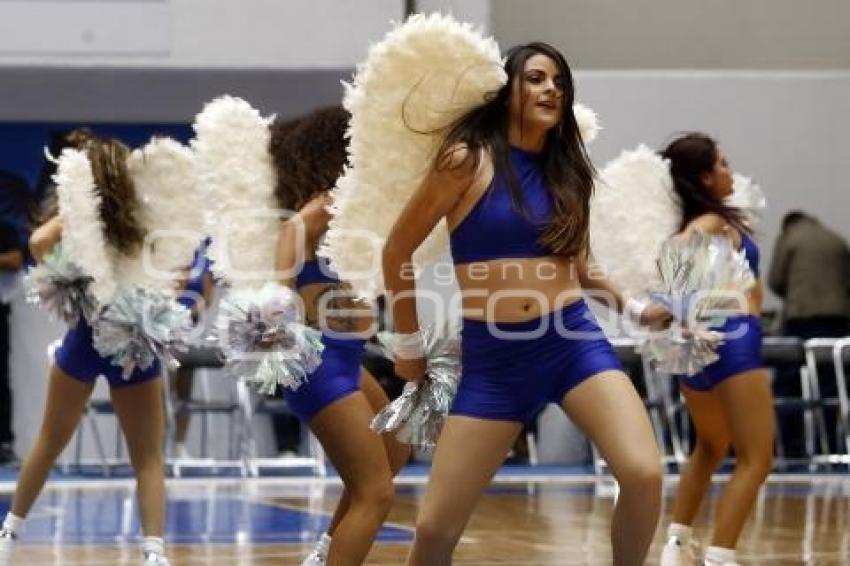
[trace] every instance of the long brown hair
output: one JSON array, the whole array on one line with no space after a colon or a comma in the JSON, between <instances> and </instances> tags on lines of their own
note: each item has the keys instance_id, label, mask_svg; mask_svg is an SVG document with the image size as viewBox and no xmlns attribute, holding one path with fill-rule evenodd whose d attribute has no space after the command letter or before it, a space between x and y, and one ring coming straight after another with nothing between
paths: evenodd
<instances>
[{"instance_id":1,"label":"long brown hair","mask_svg":"<svg viewBox=\"0 0 850 566\"><path fill-rule=\"evenodd\" d=\"M682 212L681 231L697 217L711 213L717 214L737 230L751 235L751 229L746 222L744 214L738 209L730 206L712 196L702 181L702 175L710 172L714 169L718 156L717 141L702 132L690 132L681 135L672 141L661 153L662 158L669 160L674 189L678 197Z\"/></svg>"},{"instance_id":2,"label":"long brown hair","mask_svg":"<svg viewBox=\"0 0 850 566\"><path fill-rule=\"evenodd\" d=\"M445 158L459 145L465 146L472 162L461 164L474 170L479 166L481 150L489 152L493 159L495 174L502 175L507 179L514 205L523 213L522 189L511 166L508 139L508 107L513 85L521 77L528 59L540 53L554 61L563 80L562 121L547 133L543 150L538 158L548 190L553 199L554 211L540 239L540 244L559 255L574 256L585 251L588 238L589 202L593 191L595 171L588 156L572 109L574 101L574 86L570 68L564 56L551 45L541 42L534 42L514 47L508 53L503 67L509 79L500 90L490 95L487 102L467 113L449 127L434 163L435 168L449 161Z\"/></svg>"},{"instance_id":3,"label":"long brown hair","mask_svg":"<svg viewBox=\"0 0 850 566\"><path fill-rule=\"evenodd\" d=\"M270 149L277 172L276 194L279 206L285 210L297 211L318 194L333 188L347 161L347 144L346 135L350 114L339 105L318 109L299 119L286 122L276 122L272 124Z\"/></svg>"},{"instance_id":4,"label":"long brown hair","mask_svg":"<svg viewBox=\"0 0 850 566\"><path fill-rule=\"evenodd\" d=\"M127 160L131 150L124 144L115 138L103 138L93 135L90 131L76 130L69 135L69 142L85 151L90 162L97 192L101 198L100 215L105 225L105 238L116 250L126 255L131 255L138 251L144 240L146 234L137 217L139 202L134 185L127 169Z\"/></svg>"}]
</instances>

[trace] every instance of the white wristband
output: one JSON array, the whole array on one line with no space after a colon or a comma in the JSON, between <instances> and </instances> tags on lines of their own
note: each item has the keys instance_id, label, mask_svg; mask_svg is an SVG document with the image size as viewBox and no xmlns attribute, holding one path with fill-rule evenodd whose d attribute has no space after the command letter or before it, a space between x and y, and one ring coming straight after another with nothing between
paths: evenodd
<instances>
[{"instance_id":1,"label":"white wristband","mask_svg":"<svg viewBox=\"0 0 850 566\"><path fill-rule=\"evenodd\" d=\"M393 345L393 352L397 359L403 359L407 360L425 358L425 351L423 335L421 330L411 333L404 334L400 333L396 333Z\"/></svg>"},{"instance_id":2,"label":"white wristband","mask_svg":"<svg viewBox=\"0 0 850 566\"><path fill-rule=\"evenodd\" d=\"M649 304L631 297L626 300L623 311L624 316L629 320L636 325L641 325L641 318L644 311Z\"/></svg>"}]
</instances>

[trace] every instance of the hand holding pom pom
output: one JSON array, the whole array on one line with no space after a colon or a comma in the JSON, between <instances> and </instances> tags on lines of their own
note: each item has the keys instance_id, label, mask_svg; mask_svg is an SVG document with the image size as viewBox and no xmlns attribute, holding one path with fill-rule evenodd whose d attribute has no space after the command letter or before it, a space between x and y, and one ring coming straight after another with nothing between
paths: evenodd
<instances>
[{"instance_id":1,"label":"hand holding pom pom","mask_svg":"<svg viewBox=\"0 0 850 566\"><path fill-rule=\"evenodd\" d=\"M410 380L401 396L385 407L372 421L371 428L379 433L395 432L398 441L427 448L435 445L456 393L460 374L460 357L459 336L456 330L449 328L438 334L432 326L422 331L425 357L408 360L396 359L396 367L406 373L400 376ZM395 357L396 348L394 335L379 335L389 357Z\"/></svg>"}]
</instances>

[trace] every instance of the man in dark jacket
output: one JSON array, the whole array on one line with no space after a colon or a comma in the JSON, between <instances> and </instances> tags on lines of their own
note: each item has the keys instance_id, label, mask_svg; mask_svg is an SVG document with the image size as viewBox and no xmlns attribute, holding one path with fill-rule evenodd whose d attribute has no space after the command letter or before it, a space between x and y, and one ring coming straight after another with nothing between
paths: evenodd
<instances>
[{"instance_id":1,"label":"man in dark jacket","mask_svg":"<svg viewBox=\"0 0 850 566\"><path fill-rule=\"evenodd\" d=\"M785 216L782 232L777 240L768 276L768 283L772 291L783 299L784 333L805 340L817 337L842 337L850 333L850 249L842 238L812 217L800 211L793 211ZM788 457L803 455L802 414L785 414L780 422L780 429ZM777 397L799 397L801 393L799 379L796 375L783 375L774 386ZM818 367L821 396L836 397L835 374L830 363ZM833 451L837 448L835 435L837 414L835 408L825 408L829 443Z\"/></svg>"}]
</instances>

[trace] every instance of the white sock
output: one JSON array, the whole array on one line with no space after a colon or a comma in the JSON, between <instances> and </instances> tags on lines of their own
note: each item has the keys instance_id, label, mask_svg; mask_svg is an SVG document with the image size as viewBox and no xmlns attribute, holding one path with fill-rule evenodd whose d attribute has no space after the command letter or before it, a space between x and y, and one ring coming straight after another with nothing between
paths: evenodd
<instances>
[{"instance_id":1,"label":"white sock","mask_svg":"<svg viewBox=\"0 0 850 566\"><path fill-rule=\"evenodd\" d=\"M692 526L676 523L671 523L668 527L667 533L669 537L676 537L681 542L683 546L687 546L691 540L692 534Z\"/></svg>"},{"instance_id":2,"label":"white sock","mask_svg":"<svg viewBox=\"0 0 850 566\"><path fill-rule=\"evenodd\" d=\"M156 553L159 556L164 556L164 541L162 537L157 537L149 536L143 538L142 547L142 554Z\"/></svg>"},{"instance_id":3,"label":"white sock","mask_svg":"<svg viewBox=\"0 0 850 566\"><path fill-rule=\"evenodd\" d=\"M706 549L704 557L706 564L722 564L736 561L736 554L735 549L733 549L715 546L710 546Z\"/></svg>"},{"instance_id":4,"label":"white sock","mask_svg":"<svg viewBox=\"0 0 850 566\"><path fill-rule=\"evenodd\" d=\"M323 533L319 539L317 543L316 548L319 552L326 555L328 553L332 538L328 533Z\"/></svg>"},{"instance_id":5,"label":"white sock","mask_svg":"<svg viewBox=\"0 0 850 566\"><path fill-rule=\"evenodd\" d=\"M8 512L3 523L3 528L12 532L16 534L20 533L24 523L25 519L17 516L10 512Z\"/></svg>"}]
</instances>

